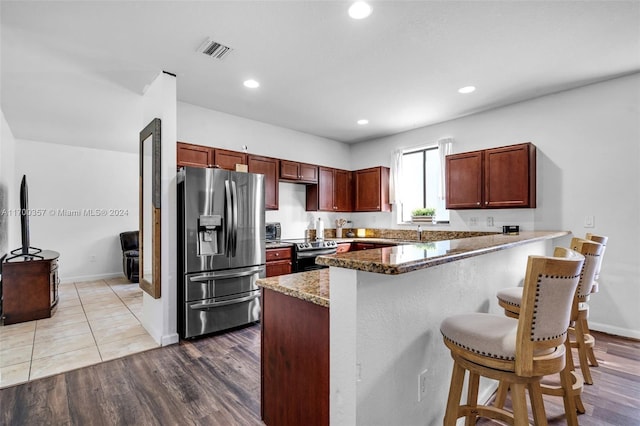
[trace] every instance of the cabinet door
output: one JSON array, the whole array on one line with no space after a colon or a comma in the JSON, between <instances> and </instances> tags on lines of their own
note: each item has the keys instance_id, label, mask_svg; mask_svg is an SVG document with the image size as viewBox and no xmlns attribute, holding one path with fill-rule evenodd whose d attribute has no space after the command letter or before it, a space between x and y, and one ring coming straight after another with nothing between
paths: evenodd
<instances>
[{"instance_id":1,"label":"cabinet door","mask_svg":"<svg viewBox=\"0 0 640 426\"><path fill-rule=\"evenodd\" d=\"M299 180L300 174L299 168L300 164L296 162L281 160L280 163L280 178L284 180Z\"/></svg>"},{"instance_id":2,"label":"cabinet door","mask_svg":"<svg viewBox=\"0 0 640 426\"><path fill-rule=\"evenodd\" d=\"M351 172L343 170L334 170L334 211L341 212L349 212L353 210L352 203L352 185Z\"/></svg>"},{"instance_id":3,"label":"cabinet door","mask_svg":"<svg viewBox=\"0 0 640 426\"><path fill-rule=\"evenodd\" d=\"M240 152L218 149L214 149L214 159L213 164L223 169L235 171L236 169L236 164L247 164L247 154Z\"/></svg>"},{"instance_id":4,"label":"cabinet door","mask_svg":"<svg viewBox=\"0 0 640 426\"><path fill-rule=\"evenodd\" d=\"M535 207L535 178L535 152L532 156L530 152L536 148L530 144L515 145L486 150L484 161L484 176L485 180L484 189L484 206L488 208L521 207Z\"/></svg>"},{"instance_id":5,"label":"cabinet door","mask_svg":"<svg viewBox=\"0 0 640 426\"><path fill-rule=\"evenodd\" d=\"M265 175L265 208L271 210L277 210L279 206L278 201L278 172L279 164L277 159L252 155L248 155L248 171L251 173L257 173Z\"/></svg>"},{"instance_id":6,"label":"cabinet door","mask_svg":"<svg viewBox=\"0 0 640 426\"><path fill-rule=\"evenodd\" d=\"M292 264L291 260L284 260L280 261L266 262L266 277L270 277L288 274L292 274Z\"/></svg>"},{"instance_id":7,"label":"cabinet door","mask_svg":"<svg viewBox=\"0 0 640 426\"><path fill-rule=\"evenodd\" d=\"M318 210L323 211L334 211L334 170L329 168L319 167L318 190Z\"/></svg>"},{"instance_id":8,"label":"cabinet door","mask_svg":"<svg viewBox=\"0 0 640 426\"><path fill-rule=\"evenodd\" d=\"M482 177L483 171L483 151L472 152L450 155L446 157L446 208L451 209L474 208L482 208L483 193Z\"/></svg>"},{"instance_id":9,"label":"cabinet door","mask_svg":"<svg viewBox=\"0 0 640 426\"><path fill-rule=\"evenodd\" d=\"M384 167L375 167L372 168L355 171L355 211L390 211L391 207L389 203L389 169Z\"/></svg>"},{"instance_id":10,"label":"cabinet door","mask_svg":"<svg viewBox=\"0 0 640 426\"><path fill-rule=\"evenodd\" d=\"M178 167L184 166L201 167L207 167L213 164L213 149L208 147L178 142L177 145L177 163Z\"/></svg>"},{"instance_id":11,"label":"cabinet door","mask_svg":"<svg viewBox=\"0 0 640 426\"><path fill-rule=\"evenodd\" d=\"M299 172L300 180L309 183L318 183L318 166L313 165L309 164L299 163Z\"/></svg>"}]
</instances>

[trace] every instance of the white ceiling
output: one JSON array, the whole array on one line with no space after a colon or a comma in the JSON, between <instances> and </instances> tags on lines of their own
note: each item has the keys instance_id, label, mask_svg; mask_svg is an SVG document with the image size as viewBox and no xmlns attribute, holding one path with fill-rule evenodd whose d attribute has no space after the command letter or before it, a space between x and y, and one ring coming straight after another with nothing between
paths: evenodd
<instances>
[{"instance_id":1,"label":"white ceiling","mask_svg":"<svg viewBox=\"0 0 640 426\"><path fill-rule=\"evenodd\" d=\"M146 85L162 70L177 74L177 100L349 143L388 135L598 81L640 71L640 1L372 1L373 13L368 19L357 21L347 17L348 1L55 1L1 1L1 106L16 138L130 150L118 144L124 130L141 128L140 99ZM221 62L195 51L208 36L235 49ZM252 77L262 84L258 90L245 89L241 82ZM458 94L458 87L475 85L478 91L467 95ZM371 123L362 127L355 122L366 117Z\"/></svg>"}]
</instances>

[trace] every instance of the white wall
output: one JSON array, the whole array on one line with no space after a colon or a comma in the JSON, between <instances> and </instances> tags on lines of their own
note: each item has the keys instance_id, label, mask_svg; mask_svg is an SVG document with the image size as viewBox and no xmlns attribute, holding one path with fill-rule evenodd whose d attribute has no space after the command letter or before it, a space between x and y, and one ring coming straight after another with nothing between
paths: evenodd
<instances>
[{"instance_id":1,"label":"white wall","mask_svg":"<svg viewBox=\"0 0 640 426\"><path fill-rule=\"evenodd\" d=\"M16 140L15 170L16 182L25 174L29 188L29 209L34 210L41 209L42 215L30 217L31 246L60 252L60 278L62 282L79 281L122 274L122 254L119 237L120 232L138 229L138 156L134 154L24 140Z\"/></svg>"},{"instance_id":2,"label":"white wall","mask_svg":"<svg viewBox=\"0 0 640 426\"><path fill-rule=\"evenodd\" d=\"M451 229L497 230L504 224L519 224L525 230L569 230L579 237L589 232L610 237L603 266L600 292L591 300L590 323L594 329L640 338L640 318L636 313L640 297L640 271L635 244L640 238L640 224L637 219L640 206L640 132L639 120L640 94L640 73L516 104L506 107L368 142L355 145L352 152L353 168L361 168L382 163L387 164L392 150L436 141L447 136L455 138L454 153L531 141L537 146L538 178L538 205L537 209L451 211ZM395 222L389 214L369 215L386 226L393 227ZM583 225L586 215L595 215L595 227L586 229ZM485 226L488 215L494 218L495 228ZM478 227L472 227L469 223L472 217L478 218ZM361 216L355 213L354 220Z\"/></svg>"},{"instance_id":3,"label":"white wall","mask_svg":"<svg viewBox=\"0 0 640 426\"><path fill-rule=\"evenodd\" d=\"M178 120L178 141L239 151L246 145L249 153L344 169L350 169L351 163L349 145L329 139L312 135L289 129L216 111L207 109L182 102L178 102L177 116Z\"/></svg>"},{"instance_id":4,"label":"white wall","mask_svg":"<svg viewBox=\"0 0 640 426\"><path fill-rule=\"evenodd\" d=\"M144 95L141 129L155 118L159 118L161 122L161 239L161 286L159 299L154 299L146 293L143 294L143 317L141 322L145 328L156 341L163 346L178 342L177 325L177 221L176 142L177 138L176 107L176 77L165 73L160 73L150 85Z\"/></svg>"},{"instance_id":5,"label":"white wall","mask_svg":"<svg viewBox=\"0 0 640 426\"><path fill-rule=\"evenodd\" d=\"M15 182L19 182L23 174L27 176L29 191L29 206L30 210L43 209L43 215L30 217L31 246L58 251L60 255L59 263L60 267L59 274L62 282L79 281L122 274L122 253L119 240L119 232L138 229L138 155L134 154L33 141L17 140L15 148ZM106 210L106 216L94 216L84 210ZM61 211L78 212L79 216L66 215Z\"/></svg>"},{"instance_id":6,"label":"white wall","mask_svg":"<svg viewBox=\"0 0 640 426\"><path fill-rule=\"evenodd\" d=\"M0 257L11 250L18 248L20 244L19 235L15 230L19 228L19 216L13 214L19 207L19 193L14 175L15 153L15 139L1 109L0 110L0 208Z\"/></svg>"}]
</instances>

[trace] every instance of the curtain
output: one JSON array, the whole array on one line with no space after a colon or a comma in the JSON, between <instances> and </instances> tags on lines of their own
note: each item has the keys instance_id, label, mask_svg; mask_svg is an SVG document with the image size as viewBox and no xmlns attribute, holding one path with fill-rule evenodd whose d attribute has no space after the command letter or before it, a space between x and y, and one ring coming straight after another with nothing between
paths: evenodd
<instances>
[{"instance_id":1,"label":"curtain","mask_svg":"<svg viewBox=\"0 0 640 426\"><path fill-rule=\"evenodd\" d=\"M454 140L453 138L443 138L438 140L437 144L438 146L438 151L440 159L440 180L439 197L441 200L445 200L446 191L445 187L446 183L446 169L445 171L446 164L445 157L453 153L452 147Z\"/></svg>"},{"instance_id":2,"label":"curtain","mask_svg":"<svg viewBox=\"0 0 640 426\"><path fill-rule=\"evenodd\" d=\"M402 180L402 174L403 152L400 148L399 150L395 150L392 154L391 164L390 187L389 189L390 203L398 205L402 203L402 187L403 189Z\"/></svg>"}]
</instances>

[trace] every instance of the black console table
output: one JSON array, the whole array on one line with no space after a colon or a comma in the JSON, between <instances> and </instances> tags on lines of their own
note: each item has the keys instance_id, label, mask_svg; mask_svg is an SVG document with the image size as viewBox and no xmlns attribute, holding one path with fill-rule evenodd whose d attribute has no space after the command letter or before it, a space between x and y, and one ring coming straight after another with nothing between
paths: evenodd
<instances>
[{"instance_id":1,"label":"black console table","mask_svg":"<svg viewBox=\"0 0 640 426\"><path fill-rule=\"evenodd\" d=\"M2 317L6 325L51 317L51 312L58 302L58 287L59 283L58 270L58 263L59 253L51 250L43 250L35 255L21 255L10 258L2 263Z\"/></svg>"}]
</instances>

